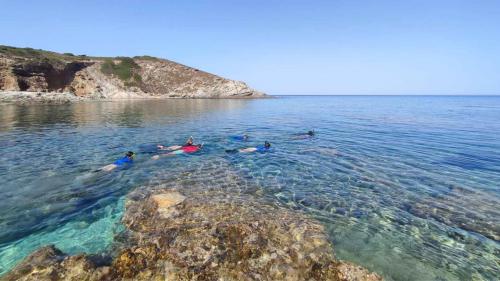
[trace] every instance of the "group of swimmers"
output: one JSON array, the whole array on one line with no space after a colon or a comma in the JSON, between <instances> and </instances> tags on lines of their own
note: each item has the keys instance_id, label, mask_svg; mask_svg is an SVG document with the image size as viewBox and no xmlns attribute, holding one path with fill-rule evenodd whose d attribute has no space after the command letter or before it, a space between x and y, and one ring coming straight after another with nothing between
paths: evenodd
<instances>
[{"instance_id":1,"label":"group of swimmers","mask_svg":"<svg viewBox=\"0 0 500 281\"><path fill-rule=\"evenodd\" d=\"M181 154L188 154L196 152L203 148L203 144L194 144L194 140L193 137L189 137L184 145L176 145L170 146L156 145L157 151L167 151L164 153L158 154L151 157L151 159L156 160L163 156L173 156ZM110 171L121 166L132 163L134 158L136 154L132 151L128 151L125 156L117 160L113 163L100 168L95 171ZM271 147L271 143L265 141L263 145L259 145L254 147L249 147L237 149L224 150L228 153L243 153L260 152L264 152L268 151ZM301 139L310 138L314 137L315 133L314 131L309 131L306 133L295 134L292 139ZM246 141L249 139L248 135L244 134L240 136L234 136L230 139L241 141Z\"/></svg>"}]
</instances>

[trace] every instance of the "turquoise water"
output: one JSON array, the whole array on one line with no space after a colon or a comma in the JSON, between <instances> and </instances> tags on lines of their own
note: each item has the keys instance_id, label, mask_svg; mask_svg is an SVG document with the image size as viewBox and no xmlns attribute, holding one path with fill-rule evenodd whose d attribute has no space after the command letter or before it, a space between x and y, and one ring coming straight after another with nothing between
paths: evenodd
<instances>
[{"instance_id":1,"label":"turquoise water","mask_svg":"<svg viewBox=\"0 0 500 281\"><path fill-rule=\"evenodd\" d=\"M333 97L287 97L259 100L178 100L158 101L90 102L67 105L0 105L0 272L4 272L36 248L51 243L69 253L98 253L111 251L115 237L123 228L120 223L124 197L133 188L165 179L195 174L194 180L224 186L225 172L204 174L208 167L218 166L237 174L246 184L239 187L265 200L287 205L292 210L303 210L322 222L328 231L338 257L358 263L381 274L389 280L495 280L500 274L500 187L500 97L402 97L337 96ZM180 144L190 135L206 145L202 152L192 155L150 160L155 144ZM105 174L92 174L92 170L112 162L128 150L141 151L134 165ZM271 152L244 155L225 153L225 149L261 144L265 139L273 143ZM318 135L312 139L294 139L293 134L314 128ZM246 143L231 141L228 136L246 133L252 138Z\"/></svg>"}]
</instances>

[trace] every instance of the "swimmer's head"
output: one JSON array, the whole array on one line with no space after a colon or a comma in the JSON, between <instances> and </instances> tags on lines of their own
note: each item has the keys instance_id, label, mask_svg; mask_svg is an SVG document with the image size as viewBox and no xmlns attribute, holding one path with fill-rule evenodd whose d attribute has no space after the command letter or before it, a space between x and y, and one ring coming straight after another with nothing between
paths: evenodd
<instances>
[{"instance_id":1,"label":"swimmer's head","mask_svg":"<svg viewBox=\"0 0 500 281\"><path fill-rule=\"evenodd\" d=\"M271 144L267 141L265 141L264 145L266 149L269 149L271 146Z\"/></svg>"},{"instance_id":2,"label":"swimmer's head","mask_svg":"<svg viewBox=\"0 0 500 281\"><path fill-rule=\"evenodd\" d=\"M310 136L314 136L315 134L314 130L310 130L310 132L309 130L307 134Z\"/></svg>"},{"instance_id":3,"label":"swimmer's head","mask_svg":"<svg viewBox=\"0 0 500 281\"><path fill-rule=\"evenodd\" d=\"M132 158L135 156L135 153L131 151L128 151L126 154L127 157Z\"/></svg>"}]
</instances>

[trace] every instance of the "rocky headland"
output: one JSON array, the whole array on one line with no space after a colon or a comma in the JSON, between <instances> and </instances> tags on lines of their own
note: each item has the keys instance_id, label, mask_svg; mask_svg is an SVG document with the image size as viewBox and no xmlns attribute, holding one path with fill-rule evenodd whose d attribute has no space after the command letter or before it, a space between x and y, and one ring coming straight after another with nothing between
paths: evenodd
<instances>
[{"instance_id":1,"label":"rocky headland","mask_svg":"<svg viewBox=\"0 0 500 281\"><path fill-rule=\"evenodd\" d=\"M190 67L167 60L148 56L132 57L116 57L112 58L100 57L91 57L83 55L64 54L28 48L19 48L4 46L0 46L0 101L18 100L29 101L68 102L89 99L167 98L249 98L262 97L266 95L248 87L245 83L227 79Z\"/></svg>"},{"instance_id":2,"label":"rocky headland","mask_svg":"<svg viewBox=\"0 0 500 281\"><path fill-rule=\"evenodd\" d=\"M356 265L337 260L322 226L306 215L276 205L264 203L247 194L229 194L221 190L200 188L180 190L161 184L139 188L128 195L123 222L127 229L121 237L116 250L112 257L84 255L69 256L52 246L43 247L29 256L1 279L6 280L347 280L371 281L382 280L380 276Z\"/></svg>"}]
</instances>

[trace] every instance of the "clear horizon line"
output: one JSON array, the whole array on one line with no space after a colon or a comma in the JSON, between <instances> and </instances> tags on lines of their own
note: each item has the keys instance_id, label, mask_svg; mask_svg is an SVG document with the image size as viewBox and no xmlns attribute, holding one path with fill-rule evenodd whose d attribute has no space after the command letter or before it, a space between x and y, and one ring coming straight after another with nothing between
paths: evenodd
<instances>
[{"instance_id":1,"label":"clear horizon line","mask_svg":"<svg viewBox=\"0 0 500 281\"><path fill-rule=\"evenodd\" d=\"M267 95L274 96L500 96L500 94L285 94L279 93L281 94L269 94Z\"/></svg>"}]
</instances>

